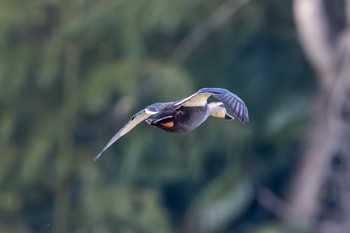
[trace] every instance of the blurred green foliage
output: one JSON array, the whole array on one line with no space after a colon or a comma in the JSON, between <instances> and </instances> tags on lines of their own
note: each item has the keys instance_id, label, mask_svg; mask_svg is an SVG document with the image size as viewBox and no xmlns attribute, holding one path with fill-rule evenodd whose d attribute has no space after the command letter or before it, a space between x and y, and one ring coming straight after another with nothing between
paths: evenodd
<instances>
[{"instance_id":1,"label":"blurred green foliage","mask_svg":"<svg viewBox=\"0 0 350 233\"><path fill-rule=\"evenodd\" d=\"M268 233L289 232L285 226L276 226L274 218L256 202L256 187L260 185L268 187L278 193L283 191L293 161L298 153L303 134L307 131L307 114L314 87L313 75L302 54L293 22L290 2L277 0L252 0L193 50L189 58L182 63L173 62L172 57L175 49L197 25L208 17L224 1L218 0L118 0L52 0L25 1L21 0L1 0L0 5L0 188L0 232L77 232L151 232L261 232ZM224 87L239 95L248 105L251 122L247 125L211 119L195 131L184 135L168 134L142 124L111 147L98 162L93 163L92 158L118 129L138 110L154 102L175 100L188 96L201 87Z\"/></svg>"}]
</instances>

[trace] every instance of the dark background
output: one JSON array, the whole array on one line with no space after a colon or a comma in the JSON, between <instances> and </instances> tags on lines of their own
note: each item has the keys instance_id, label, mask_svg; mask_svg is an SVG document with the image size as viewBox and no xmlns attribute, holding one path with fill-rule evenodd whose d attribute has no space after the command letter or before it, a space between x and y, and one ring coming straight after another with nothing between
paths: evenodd
<instances>
[{"instance_id":1,"label":"dark background","mask_svg":"<svg viewBox=\"0 0 350 233\"><path fill-rule=\"evenodd\" d=\"M298 226L287 213L288 199L293 198L293 183L307 150L310 133L315 126L313 115L314 101L320 90L317 71L304 55L293 13L292 1L270 0L101 0L51 1L1 0L0 6L0 233L62 232L77 233L93 232L104 233L165 233L169 232L262 233L315 232L315 223ZM244 125L237 121L230 122L212 118L193 132L177 135L154 129L143 123L118 141L96 162L91 161L118 129L122 127L134 113L154 102L171 101L186 97L203 87L220 87L228 89L242 98L249 108L250 122ZM333 1L333 8L332 29L337 30L345 25L344 1ZM334 209L339 198L339 190L332 196L326 191L322 202ZM331 217L322 215L323 209L312 216L318 223ZM332 163L337 169L345 163L337 156Z\"/></svg>"}]
</instances>

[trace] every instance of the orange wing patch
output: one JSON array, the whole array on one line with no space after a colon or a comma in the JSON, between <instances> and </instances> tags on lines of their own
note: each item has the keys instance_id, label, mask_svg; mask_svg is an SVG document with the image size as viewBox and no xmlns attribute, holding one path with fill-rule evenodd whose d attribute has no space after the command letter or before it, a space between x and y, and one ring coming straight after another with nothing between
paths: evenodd
<instances>
[{"instance_id":1,"label":"orange wing patch","mask_svg":"<svg viewBox=\"0 0 350 233\"><path fill-rule=\"evenodd\" d=\"M167 128L170 128L174 126L174 122L172 121L165 123L161 123L159 124Z\"/></svg>"}]
</instances>

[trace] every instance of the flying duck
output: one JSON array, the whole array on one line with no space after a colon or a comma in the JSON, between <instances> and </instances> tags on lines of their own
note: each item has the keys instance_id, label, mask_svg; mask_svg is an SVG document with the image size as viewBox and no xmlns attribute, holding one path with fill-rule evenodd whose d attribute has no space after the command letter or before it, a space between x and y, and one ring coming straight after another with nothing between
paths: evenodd
<instances>
[{"instance_id":1,"label":"flying duck","mask_svg":"<svg viewBox=\"0 0 350 233\"><path fill-rule=\"evenodd\" d=\"M155 103L145 108L134 115L127 124L116 133L99 154L92 159L96 161L104 151L108 149L114 142L134 128L138 124L143 121L156 128L159 128L168 132L177 133L185 133L193 130L203 123L209 116L231 120L235 118L228 114L225 107L227 107L240 122L245 123L249 122L248 110L245 104L238 96L223 88L202 88L195 93L188 97L174 102L167 102ZM221 102L212 102L208 103L207 100L211 95Z\"/></svg>"}]
</instances>

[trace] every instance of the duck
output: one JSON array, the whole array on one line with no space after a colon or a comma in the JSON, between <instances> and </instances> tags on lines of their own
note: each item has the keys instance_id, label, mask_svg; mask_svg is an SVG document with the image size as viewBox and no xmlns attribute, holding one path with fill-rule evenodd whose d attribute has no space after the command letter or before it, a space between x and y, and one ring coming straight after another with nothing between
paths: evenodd
<instances>
[{"instance_id":1,"label":"duck","mask_svg":"<svg viewBox=\"0 0 350 233\"><path fill-rule=\"evenodd\" d=\"M236 117L240 122L244 124L249 122L248 108L244 102L235 94L224 88L202 88L190 96L177 101L169 102L160 102L152 104L143 109L132 116L128 123L123 126L110 140L101 151L101 152L92 159L95 161L100 158L103 153L113 144L119 139L133 129L135 126L144 121L155 128L161 129L167 132L176 133L184 133L192 131L201 125L209 116L229 120L234 120ZM208 102L209 96L212 96L218 100L217 102ZM233 113L234 117L228 113L227 108Z\"/></svg>"}]
</instances>

